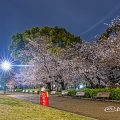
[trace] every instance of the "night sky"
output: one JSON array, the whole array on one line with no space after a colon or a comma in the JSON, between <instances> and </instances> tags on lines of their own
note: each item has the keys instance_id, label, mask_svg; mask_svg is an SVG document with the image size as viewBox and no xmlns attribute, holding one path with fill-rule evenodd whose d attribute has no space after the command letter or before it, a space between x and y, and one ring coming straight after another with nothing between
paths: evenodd
<instances>
[{"instance_id":1,"label":"night sky","mask_svg":"<svg viewBox=\"0 0 120 120\"><path fill-rule=\"evenodd\" d=\"M99 34L104 31L106 26L105 27L104 23L110 23L110 19L111 20L117 16L120 16L120 0L0 0L0 56L2 56L9 55L8 48L9 43L10 45L10 40L11 36L17 32L22 32L25 30L35 26L57 26L66 28L67 30L76 35L80 35L84 40L89 41L93 40L94 36L97 34Z\"/></svg>"}]
</instances>

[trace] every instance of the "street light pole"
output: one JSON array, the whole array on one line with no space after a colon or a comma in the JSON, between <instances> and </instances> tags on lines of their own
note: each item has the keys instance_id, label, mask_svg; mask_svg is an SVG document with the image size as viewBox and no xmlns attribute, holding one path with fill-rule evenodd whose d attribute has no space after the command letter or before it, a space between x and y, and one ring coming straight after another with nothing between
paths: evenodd
<instances>
[{"instance_id":1,"label":"street light pole","mask_svg":"<svg viewBox=\"0 0 120 120\"><path fill-rule=\"evenodd\" d=\"M6 94L6 85L9 73L9 72L12 68L13 66L20 67L29 67L34 65L13 65L12 62L11 62L7 60L2 60L0 65L0 69L1 68L3 72L3 76L4 84L3 83L4 89L4 94Z\"/></svg>"},{"instance_id":2,"label":"street light pole","mask_svg":"<svg viewBox=\"0 0 120 120\"><path fill-rule=\"evenodd\" d=\"M11 63L8 61L4 61L1 63L1 67L4 72L3 74L4 86L4 94L6 94L6 84L8 76L8 72L11 68Z\"/></svg>"},{"instance_id":3,"label":"street light pole","mask_svg":"<svg viewBox=\"0 0 120 120\"><path fill-rule=\"evenodd\" d=\"M6 94L6 79L4 78L3 77L4 81L4 94Z\"/></svg>"},{"instance_id":4,"label":"street light pole","mask_svg":"<svg viewBox=\"0 0 120 120\"><path fill-rule=\"evenodd\" d=\"M6 89L7 91L6 87L7 77L7 73L5 73L3 77L4 83L4 94L6 94Z\"/></svg>"}]
</instances>

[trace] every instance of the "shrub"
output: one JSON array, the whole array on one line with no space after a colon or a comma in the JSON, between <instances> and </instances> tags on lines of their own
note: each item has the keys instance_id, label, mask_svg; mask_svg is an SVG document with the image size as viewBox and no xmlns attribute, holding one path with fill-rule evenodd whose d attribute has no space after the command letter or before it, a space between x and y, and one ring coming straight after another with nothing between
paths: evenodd
<instances>
[{"instance_id":1,"label":"shrub","mask_svg":"<svg viewBox=\"0 0 120 120\"><path fill-rule=\"evenodd\" d=\"M41 93L40 92L40 90L37 90L37 94Z\"/></svg>"},{"instance_id":2,"label":"shrub","mask_svg":"<svg viewBox=\"0 0 120 120\"><path fill-rule=\"evenodd\" d=\"M36 93L34 94L39 94L40 92L40 90L38 89L29 89L30 92L31 90L33 94Z\"/></svg>"},{"instance_id":3,"label":"shrub","mask_svg":"<svg viewBox=\"0 0 120 120\"><path fill-rule=\"evenodd\" d=\"M15 92L22 92L24 90L20 89L15 89Z\"/></svg>"},{"instance_id":4,"label":"shrub","mask_svg":"<svg viewBox=\"0 0 120 120\"><path fill-rule=\"evenodd\" d=\"M74 96L76 94L76 90L72 89L73 90L68 90L68 95L70 96Z\"/></svg>"},{"instance_id":5,"label":"shrub","mask_svg":"<svg viewBox=\"0 0 120 120\"><path fill-rule=\"evenodd\" d=\"M113 100L120 100L120 89L111 89L110 96Z\"/></svg>"},{"instance_id":6,"label":"shrub","mask_svg":"<svg viewBox=\"0 0 120 120\"><path fill-rule=\"evenodd\" d=\"M74 96L75 95L77 91L85 92L85 97L88 98L92 98L97 95L98 92L110 92L110 99L116 100L120 100L120 88L98 88L100 89L96 88L96 89L85 88L83 89L75 91L77 90L68 90L68 95L70 96Z\"/></svg>"},{"instance_id":7,"label":"shrub","mask_svg":"<svg viewBox=\"0 0 120 120\"><path fill-rule=\"evenodd\" d=\"M85 97L92 98L97 95L98 92L109 92L109 89L102 88L98 89L93 89L87 88L83 90L80 90L85 92Z\"/></svg>"}]
</instances>

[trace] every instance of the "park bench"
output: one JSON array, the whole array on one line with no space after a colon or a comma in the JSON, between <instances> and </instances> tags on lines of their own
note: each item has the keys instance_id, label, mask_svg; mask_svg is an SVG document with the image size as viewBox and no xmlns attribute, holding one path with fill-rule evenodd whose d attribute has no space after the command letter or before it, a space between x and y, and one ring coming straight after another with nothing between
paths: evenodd
<instances>
[{"instance_id":1,"label":"park bench","mask_svg":"<svg viewBox=\"0 0 120 120\"><path fill-rule=\"evenodd\" d=\"M38 92L39 91L35 90L34 93L37 94Z\"/></svg>"},{"instance_id":2,"label":"park bench","mask_svg":"<svg viewBox=\"0 0 120 120\"><path fill-rule=\"evenodd\" d=\"M21 92L25 92L25 90L24 90Z\"/></svg>"},{"instance_id":3,"label":"park bench","mask_svg":"<svg viewBox=\"0 0 120 120\"><path fill-rule=\"evenodd\" d=\"M56 93L56 91L52 91L51 90L50 95L55 95Z\"/></svg>"},{"instance_id":4,"label":"park bench","mask_svg":"<svg viewBox=\"0 0 120 120\"><path fill-rule=\"evenodd\" d=\"M41 93L37 90L33 91L33 94L37 94Z\"/></svg>"},{"instance_id":5,"label":"park bench","mask_svg":"<svg viewBox=\"0 0 120 120\"><path fill-rule=\"evenodd\" d=\"M28 93L30 91L26 90L25 92Z\"/></svg>"},{"instance_id":6,"label":"park bench","mask_svg":"<svg viewBox=\"0 0 120 120\"><path fill-rule=\"evenodd\" d=\"M62 91L61 95L62 93L62 96L68 95L68 91Z\"/></svg>"},{"instance_id":7,"label":"park bench","mask_svg":"<svg viewBox=\"0 0 120 120\"><path fill-rule=\"evenodd\" d=\"M99 92L98 91L97 96L92 97L95 99L99 98L106 99L104 98L108 99L110 96L110 92Z\"/></svg>"},{"instance_id":8,"label":"park bench","mask_svg":"<svg viewBox=\"0 0 120 120\"><path fill-rule=\"evenodd\" d=\"M31 90L28 92L33 93L33 91Z\"/></svg>"},{"instance_id":9,"label":"park bench","mask_svg":"<svg viewBox=\"0 0 120 120\"><path fill-rule=\"evenodd\" d=\"M85 92L76 92L76 95L74 96L79 97L84 97L85 96Z\"/></svg>"}]
</instances>

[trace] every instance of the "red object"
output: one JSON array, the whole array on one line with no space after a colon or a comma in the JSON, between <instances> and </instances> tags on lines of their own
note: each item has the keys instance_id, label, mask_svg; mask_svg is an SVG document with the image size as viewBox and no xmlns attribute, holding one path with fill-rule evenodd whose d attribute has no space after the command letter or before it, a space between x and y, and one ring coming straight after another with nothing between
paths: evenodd
<instances>
[{"instance_id":1,"label":"red object","mask_svg":"<svg viewBox=\"0 0 120 120\"><path fill-rule=\"evenodd\" d=\"M41 92L40 95L40 105L47 106L49 105L48 92Z\"/></svg>"}]
</instances>

